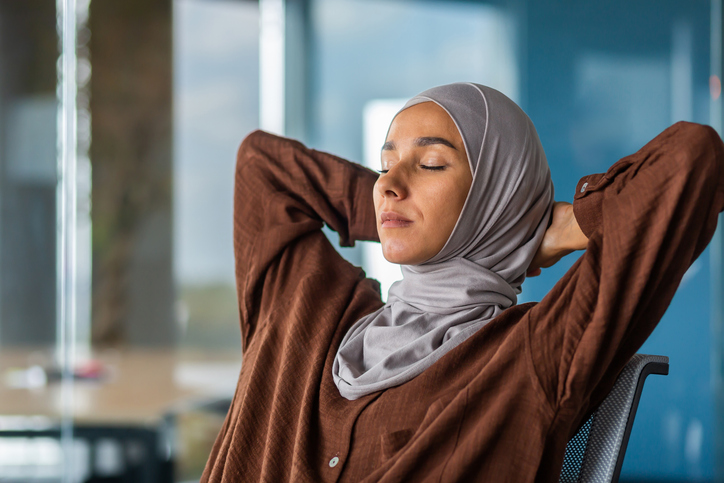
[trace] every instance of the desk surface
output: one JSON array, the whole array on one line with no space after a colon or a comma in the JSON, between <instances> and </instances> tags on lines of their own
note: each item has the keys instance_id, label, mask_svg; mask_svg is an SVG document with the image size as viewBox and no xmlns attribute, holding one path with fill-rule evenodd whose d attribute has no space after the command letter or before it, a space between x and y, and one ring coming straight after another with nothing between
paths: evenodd
<instances>
[{"instance_id":1,"label":"desk surface","mask_svg":"<svg viewBox=\"0 0 724 483\"><path fill-rule=\"evenodd\" d=\"M235 388L241 363L241 353L207 353L178 350L133 350L101 352L93 356L108 369L108 376L101 381L77 380L72 387L72 411L76 424L121 424L156 425L166 412L175 407L191 401L221 396L230 396ZM0 353L0 426L7 426L1 420L11 421L20 416L40 416L52 422L59 421L63 412L63 393L60 382L50 382L46 385L31 389L9 387L6 375L16 369L26 369L33 365L47 366L47 361L52 359L48 351L4 349Z\"/></svg>"}]
</instances>

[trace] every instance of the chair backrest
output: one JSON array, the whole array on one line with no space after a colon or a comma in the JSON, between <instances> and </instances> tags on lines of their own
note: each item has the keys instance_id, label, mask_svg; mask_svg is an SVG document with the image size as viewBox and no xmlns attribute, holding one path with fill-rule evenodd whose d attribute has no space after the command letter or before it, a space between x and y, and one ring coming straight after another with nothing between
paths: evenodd
<instances>
[{"instance_id":1,"label":"chair backrest","mask_svg":"<svg viewBox=\"0 0 724 483\"><path fill-rule=\"evenodd\" d=\"M617 483L620 473L628 441L645 380L649 374L669 375L669 358L664 356L636 354L621 372L608 396L568 443L559 483Z\"/></svg>"}]
</instances>

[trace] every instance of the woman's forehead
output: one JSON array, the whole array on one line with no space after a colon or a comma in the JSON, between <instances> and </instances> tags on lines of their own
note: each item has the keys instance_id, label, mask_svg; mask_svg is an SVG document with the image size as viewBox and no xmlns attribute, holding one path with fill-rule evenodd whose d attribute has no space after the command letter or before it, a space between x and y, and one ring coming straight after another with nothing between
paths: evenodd
<instances>
[{"instance_id":1,"label":"woman's forehead","mask_svg":"<svg viewBox=\"0 0 724 483\"><path fill-rule=\"evenodd\" d=\"M462 138L453 120L445 110L434 102L424 102L412 106L398 113L391 124L386 141L397 144L401 142L411 142L419 138L436 138L445 139L457 149L464 149Z\"/></svg>"}]
</instances>

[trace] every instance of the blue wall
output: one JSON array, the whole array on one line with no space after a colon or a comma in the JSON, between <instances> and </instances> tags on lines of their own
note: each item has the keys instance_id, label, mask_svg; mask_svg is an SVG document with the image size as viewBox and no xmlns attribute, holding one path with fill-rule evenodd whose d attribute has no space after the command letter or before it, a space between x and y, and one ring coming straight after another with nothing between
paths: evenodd
<instances>
[{"instance_id":1,"label":"blue wall","mask_svg":"<svg viewBox=\"0 0 724 483\"><path fill-rule=\"evenodd\" d=\"M673 122L681 118L702 123L709 123L709 35L710 7L707 1L585 2L528 2L528 28L525 108L535 124L547 153L559 199L570 199L577 180L585 174L605 171L615 160L636 150ZM649 377L642 399L622 471L622 478L709 480L713 478L713 411L710 384L710 322L709 255L708 249L689 271L659 326L640 352L669 355L671 368L669 377ZM566 267L561 265L531 286L531 300L539 299ZM681 86L682 66L686 67L687 50L691 69L691 87ZM691 95L688 108L672 96L677 89Z\"/></svg>"}]
</instances>

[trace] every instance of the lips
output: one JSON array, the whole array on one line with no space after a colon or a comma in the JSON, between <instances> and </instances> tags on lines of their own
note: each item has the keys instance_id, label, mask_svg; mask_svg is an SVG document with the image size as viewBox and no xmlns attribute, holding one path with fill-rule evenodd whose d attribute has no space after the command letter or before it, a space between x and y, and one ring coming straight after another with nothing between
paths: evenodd
<instances>
[{"instance_id":1,"label":"lips","mask_svg":"<svg viewBox=\"0 0 724 483\"><path fill-rule=\"evenodd\" d=\"M388 228L405 227L411 225L413 221L395 212L388 211L386 212L380 212L381 228Z\"/></svg>"}]
</instances>

